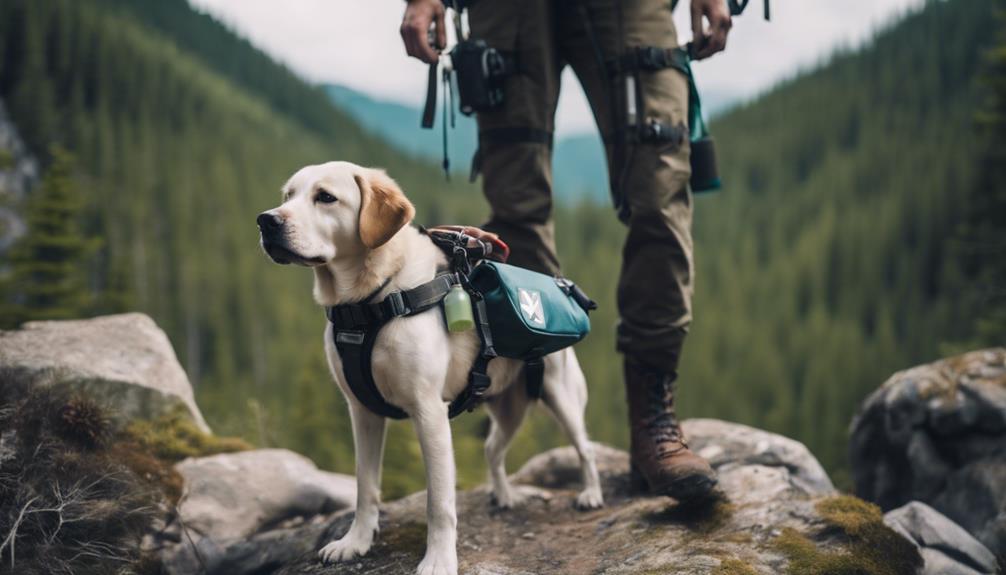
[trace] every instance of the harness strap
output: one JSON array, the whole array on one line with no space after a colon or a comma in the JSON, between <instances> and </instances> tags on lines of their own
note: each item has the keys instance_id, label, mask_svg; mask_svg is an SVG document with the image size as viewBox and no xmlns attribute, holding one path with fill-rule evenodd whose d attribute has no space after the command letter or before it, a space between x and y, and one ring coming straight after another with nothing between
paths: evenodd
<instances>
[{"instance_id":1,"label":"harness strap","mask_svg":"<svg viewBox=\"0 0 1006 575\"><path fill-rule=\"evenodd\" d=\"M524 362L524 370L526 382L526 391L529 398L533 399L541 399L543 391L543 384L545 367L543 357L538 357Z\"/></svg>"},{"instance_id":2,"label":"harness strap","mask_svg":"<svg viewBox=\"0 0 1006 575\"><path fill-rule=\"evenodd\" d=\"M445 273L426 283L409 290L393 292L379 303L369 303L376 293L359 303L345 304L326 308L326 316L332 324L334 345L340 357L347 384L360 403L373 412L384 417L395 419L405 419L409 415L401 409L387 402L380 393L373 378L372 367L372 352L378 334L383 326L394 318L415 315L437 306L456 282L453 274Z\"/></svg>"},{"instance_id":3,"label":"harness strap","mask_svg":"<svg viewBox=\"0 0 1006 575\"><path fill-rule=\"evenodd\" d=\"M619 59L622 71L656 71L668 68L673 68L687 74L688 68L688 54L680 48L665 48L653 46L639 46L628 48ZM614 67L609 65L609 69Z\"/></svg>"},{"instance_id":4,"label":"harness strap","mask_svg":"<svg viewBox=\"0 0 1006 575\"><path fill-rule=\"evenodd\" d=\"M335 345L340 356L344 373L348 386L358 400L368 409L378 415L393 419L406 419L409 415L401 409L387 402L380 393L374 381L371 367L373 347L379 330L373 329L365 331L338 331L335 335Z\"/></svg>"},{"instance_id":5,"label":"harness strap","mask_svg":"<svg viewBox=\"0 0 1006 575\"><path fill-rule=\"evenodd\" d=\"M676 125L658 121L651 118L641 126L639 137L642 142L661 144L671 144L675 147L679 147L689 138L689 128L682 122Z\"/></svg>"},{"instance_id":6,"label":"harness strap","mask_svg":"<svg viewBox=\"0 0 1006 575\"><path fill-rule=\"evenodd\" d=\"M498 356L494 348L488 320L488 315L482 295L475 290L468 290L473 300L473 313L475 321L475 328L480 340L480 352L470 371L469 378L469 384L449 406L449 417L453 418L466 411L471 411L481 403L491 384L491 380L487 373L489 361Z\"/></svg>"}]
</instances>

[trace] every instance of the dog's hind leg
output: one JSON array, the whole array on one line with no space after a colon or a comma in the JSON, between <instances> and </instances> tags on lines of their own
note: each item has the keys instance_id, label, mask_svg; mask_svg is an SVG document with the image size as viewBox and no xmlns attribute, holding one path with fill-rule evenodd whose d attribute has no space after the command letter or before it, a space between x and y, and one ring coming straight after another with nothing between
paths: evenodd
<instances>
[{"instance_id":1,"label":"dog's hind leg","mask_svg":"<svg viewBox=\"0 0 1006 575\"><path fill-rule=\"evenodd\" d=\"M520 381L507 388L502 394L490 399L486 404L490 415L491 427L485 445L485 450L492 487L492 495L494 503L501 508L508 509L520 503L521 497L510 485L505 468L505 458L510 443L526 414L529 403L525 388Z\"/></svg>"},{"instance_id":2,"label":"dog's hind leg","mask_svg":"<svg viewBox=\"0 0 1006 575\"><path fill-rule=\"evenodd\" d=\"M543 399L560 425L565 431L578 453L580 459L584 488L575 501L579 509L594 509L603 506L603 497L593 447L589 440L584 421L587 398L586 381L572 347L546 357Z\"/></svg>"},{"instance_id":3,"label":"dog's hind leg","mask_svg":"<svg viewBox=\"0 0 1006 575\"><path fill-rule=\"evenodd\" d=\"M457 521L455 495L456 483L451 432L446 404L437 400L420 404L411 415L425 463L427 480L427 547L425 555L417 570L417 575L457 575L458 568L456 547L457 533Z\"/></svg>"},{"instance_id":4,"label":"dog's hind leg","mask_svg":"<svg viewBox=\"0 0 1006 575\"><path fill-rule=\"evenodd\" d=\"M371 412L354 400L349 400L355 446L357 491L357 503L354 519L347 533L340 539L329 543L319 551L319 557L326 563L342 561L365 555L371 547L378 528L382 460L386 427L386 419Z\"/></svg>"}]
</instances>

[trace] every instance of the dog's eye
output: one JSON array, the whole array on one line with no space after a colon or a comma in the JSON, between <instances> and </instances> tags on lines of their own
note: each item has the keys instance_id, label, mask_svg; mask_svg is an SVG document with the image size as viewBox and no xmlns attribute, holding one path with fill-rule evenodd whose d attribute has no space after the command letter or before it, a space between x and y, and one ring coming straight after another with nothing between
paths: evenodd
<instances>
[{"instance_id":1,"label":"dog's eye","mask_svg":"<svg viewBox=\"0 0 1006 575\"><path fill-rule=\"evenodd\" d=\"M325 203L327 204L336 202L337 200L334 196L325 191L320 191L315 197L315 202Z\"/></svg>"}]
</instances>

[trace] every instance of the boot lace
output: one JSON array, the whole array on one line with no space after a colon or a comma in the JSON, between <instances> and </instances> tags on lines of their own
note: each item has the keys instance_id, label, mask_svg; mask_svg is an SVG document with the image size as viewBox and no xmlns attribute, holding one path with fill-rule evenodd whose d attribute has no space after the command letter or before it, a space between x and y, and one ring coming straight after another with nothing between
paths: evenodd
<instances>
[{"instance_id":1,"label":"boot lace","mask_svg":"<svg viewBox=\"0 0 1006 575\"><path fill-rule=\"evenodd\" d=\"M675 377L664 374L654 374L653 379L647 387L648 394L646 427L658 449L657 457L663 459L672 456L681 451L689 448L684 438L674 410L673 401L674 385Z\"/></svg>"}]
</instances>

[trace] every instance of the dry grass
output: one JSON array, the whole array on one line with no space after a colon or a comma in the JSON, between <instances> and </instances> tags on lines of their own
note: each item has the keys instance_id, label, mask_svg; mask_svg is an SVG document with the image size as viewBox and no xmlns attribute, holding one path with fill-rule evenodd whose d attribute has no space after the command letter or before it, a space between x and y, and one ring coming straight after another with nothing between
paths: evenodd
<instances>
[{"instance_id":1,"label":"dry grass","mask_svg":"<svg viewBox=\"0 0 1006 575\"><path fill-rule=\"evenodd\" d=\"M106 409L87 398L54 388L32 386L20 373L0 370L0 572L10 571L22 575L64 574L89 575L156 573L160 570L155 557L141 552L140 539L151 530L152 522L176 504L182 492L183 480L173 466L181 458L248 449L248 443L230 438L219 438L203 432L181 413L172 413L151 422L135 422L119 433L113 432Z\"/></svg>"},{"instance_id":2,"label":"dry grass","mask_svg":"<svg viewBox=\"0 0 1006 575\"><path fill-rule=\"evenodd\" d=\"M0 457L0 564L18 574L31 575L71 573L75 575L135 573L132 567L140 558L140 539L158 513L159 492L110 455L108 444L111 439L104 411L86 398L69 396L53 389L32 387L13 373L0 372L0 437L4 437Z\"/></svg>"}]
</instances>

